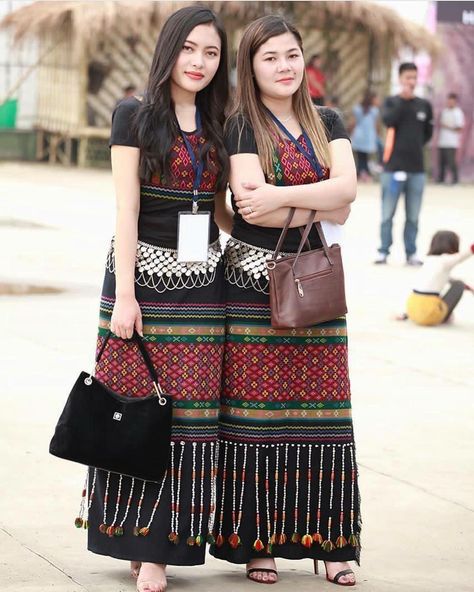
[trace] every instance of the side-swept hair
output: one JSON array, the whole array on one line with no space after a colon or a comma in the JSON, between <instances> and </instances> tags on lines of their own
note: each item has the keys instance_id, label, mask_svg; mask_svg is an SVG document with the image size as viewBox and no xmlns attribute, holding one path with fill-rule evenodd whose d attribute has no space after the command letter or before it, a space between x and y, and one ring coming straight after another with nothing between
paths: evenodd
<instances>
[{"instance_id":1,"label":"side-swept hair","mask_svg":"<svg viewBox=\"0 0 474 592\"><path fill-rule=\"evenodd\" d=\"M255 81L253 67L253 59L259 48L271 38L290 32L295 38L302 52L303 50L302 37L296 28L282 17L269 15L260 18L253 22L246 28L240 43L237 56L237 76L238 80L235 103L229 117L229 125L235 125L236 121L248 120L254 132L258 152L262 168L269 181L274 181L273 158L276 145L276 138L283 136L269 116L260 98L258 86ZM309 136L321 165L327 167L330 162L328 141L325 127L317 110L312 103L308 89L305 70L303 72L303 79L300 86L293 96L293 108L298 121Z\"/></svg>"}]
</instances>

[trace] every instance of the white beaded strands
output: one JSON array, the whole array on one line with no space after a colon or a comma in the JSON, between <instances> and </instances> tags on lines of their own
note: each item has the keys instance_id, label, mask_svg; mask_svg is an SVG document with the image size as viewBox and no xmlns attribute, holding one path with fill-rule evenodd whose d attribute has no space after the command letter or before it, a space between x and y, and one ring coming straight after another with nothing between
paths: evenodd
<instances>
[{"instance_id":1,"label":"white beaded strands","mask_svg":"<svg viewBox=\"0 0 474 592\"><path fill-rule=\"evenodd\" d=\"M74 523L77 528L82 528L87 529L89 526L88 516L94 498L97 474L97 468L94 468L92 485L89 496L86 514L86 501L88 493L89 485L89 473L90 469L87 468L85 481L81 496L80 509L77 517Z\"/></svg>"},{"instance_id":2,"label":"white beaded strands","mask_svg":"<svg viewBox=\"0 0 474 592\"><path fill-rule=\"evenodd\" d=\"M275 490L275 501L273 521L273 533L270 538L270 544L272 545L277 544L278 540L277 533L278 511L279 484L279 468L280 448L279 444L276 445L275 460L275 470L274 474Z\"/></svg>"},{"instance_id":3,"label":"white beaded strands","mask_svg":"<svg viewBox=\"0 0 474 592\"><path fill-rule=\"evenodd\" d=\"M313 541L318 544L322 544L323 538L320 532L321 516L321 506L322 490L323 474L324 452L325 446L326 445L322 444L320 450L319 478L318 479L318 498L316 515L317 521L316 527L316 531L313 535Z\"/></svg>"},{"instance_id":4,"label":"white beaded strands","mask_svg":"<svg viewBox=\"0 0 474 592\"><path fill-rule=\"evenodd\" d=\"M227 467L228 449L229 443L226 441L224 444L224 457L223 462L222 483L222 487L221 506L220 510L218 531L215 543L217 547L221 547L224 543L224 537L222 532L223 528L224 508L226 486L227 474Z\"/></svg>"},{"instance_id":5,"label":"white beaded strands","mask_svg":"<svg viewBox=\"0 0 474 592\"><path fill-rule=\"evenodd\" d=\"M103 503L103 521L101 525L99 526L99 530L102 534L106 534L107 532L107 515L108 497L109 491L110 477L111 473L107 471L107 475L105 491Z\"/></svg>"},{"instance_id":6,"label":"white beaded strands","mask_svg":"<svg viewBox=\"0 0 474 592\"><path fill-rule=\"evenodd\" d=\"M117 520L120 505L122 486L123 479L123 475L120 473L119 478L117 496L114 515L113 519L112 524L107 527L106 533L109 537L113 537L115 535L116 529L115 525Z\"/></svg>"},{"instance_id":7,"label":"white beaded strands","mask_svg":"<svg viewBox=\"0 0 474 592\"><path fill-rule=\"evenodd\" d=\"M232 522L233 530L228 539L229 544L234 550L242 543L238 533L239 532L243 509L243 503L246 474L247 454L247 446L243 445L243 460L241 476L241 485L239 502L237 503L236 491L237 489L237 459L239 447L234 443L233 449L234 448L232 484Z\"/></svg>"},{"instance_id":8,"label":"white beaded strands","mask_svg":"<svg viewBox=\"0 0 474 592\"><path fill-rule=\"evenodd\" d=\"M254 550L259 551L264 550L264 545L260 537L260 525L261 521L260 512L259 487L259 447L257 444L255 447L255 483L256 505L256 539L252 545Z\"/></svg>"},{"instance_id":9,"label":"white beaded strands","mask_svg":"<svg viewBox=\"0 0 474 592\"><path fill-rule=\"evenodd\" d=\"M355 498L355 490L356 470L354 456L354 450L352 446L350 448L351 472L351 498L350 523L351 533L348 540L349 544L354 547L359 547L359 542L358 535L354 531L354 524L355 514L354 510Z\"/></svg>"},{"instance_id":10,"label":"white beaded strands","mask_svg":"<svg viewBox=\"0 0 474 592\"><path fill-rule=\"evenodd\" d=\"M284 467L283 484L282 519L281 530L279 535L277 538L277 544L282 545L286 543L287 537L285 532L286 528L286 509L287 495L288 473L288 454L289 444L287 443L285 444Z\"/></svg>"},{"instance_id":11,"label":"white beaded strands","mask_svg":"<svg viewBox=\"0 0 474 592\"><path fill-rule=\"evenodd\" d=\"M185 447L185 441L180 441L181 448L176 479L176 491L173 487L172 500L172 510L171 514L172 526L171 525L172 530L168 537L169 541L177 545L179 542L179 521L180 501L183 459ZM174 468L174 463L172 466L172 473ZM174 500L173 494L177 494ZM172 456L174 451L172 450Z\"/></svg>"},{"instance_id":12,"label":"white beaded strands","mask_svg":"<svg viewBox=\"0 0 474 592\"><path fill-rule=\"evenodd\" d=\"M307 478L307 484L308 488L307 493L306 531L301 540L302 545L307 548L311 547L313 543L313 539L310 533L310 523L311 501L311 495L312 473L312 446L310 443L308 446L308 455Z\"/></svg>"},{"instance_id":13,"label":"white beaded strands","mask_svg":"<svg viewBox=\"0 0 474 592\"><path fill-rule=\"evenodd\" d=\"M271 555L272 551L272 547L271 538L272 528L270 516L270 490L269 467L269 462L268 449L267 454L265 460L265 489L266 507L267 529L267 539L266 552Z\"/></svg>"},{"instance_id":14,"label":"white beaded strands","mask_svg":"<svg viewBox=\"0 0 474 592\"><path fill-rule=\"evenodd\" d=\"M334 445L332 448L332 461L331 465L330 486L329 514L328 523L328 533L327 540L323 541L322 546L323 550L327 552L331 552L335 547L334 543L331 540L332 515L333 503L334 486L335 470L335 456L336 448Z\"/></svg>"},{"instance_id":15,"label":"white beaded strands","mask_svg":"<svg viewBox=\"0 0 474 592\"><path fill-rule=\"evenodd\" d=\"M301 540L301 536L298 531L299 505L299 492L300 470L300 447L301 446L297 445L296 458L296 464L295 487L295 497L294 520L294 529L291 538L291 543L299 543Z\"/></svg>"},{"instance_id":16,"label":"white beaded strands","mask_svg":"<svg viewBox=\"0 0 474 592\"><path fill-rule=\"evenodd\" d=\"M186 541L188 546L193 546L195 543L195 539L196 537L194 529L195 513L195 504L196 482L196 451L197 443L193 441L192 446L192 463L191 496L191 514L190 535Z\"/></svg>"},{"instance_id":17,"label":"white beaded strands","mask_svg":"<svg viewBox=\"0 0 474 592\"><path fill-rule=\"evenodd\" d=\"M216 506L216 484L218 467L219 451L219 441L215 445L212 441L210 445L211 453L210 452L211 460L210 485L210 495L211 493L210 503L208 525L208 529L207 542L211 545L215 544L216 540L214 534L214 525Z\"/></svg>"},{"instance_id":18,"label":"white beaded strands","mask_svg":"<svg viewBox=\"0 0 474 592\"><path fill-rule=\"evenodd\" d=\"M339 521L340 533L336 541L336 548L342 548L347 545L348 542L344 536L343 530L344 520L344 497L345 475L345 449L346 445L345 444L342 446L341 473L341 496L340 510Z\"/></svg>"},{"instance_id":19,"label":"white beaded strands","mask_svg":"<svg viewBox=\"0 0 474 592\"><path fill-rule=\"evenodd\" d=\"M203 525L204 503L204 490L205 468L205 459L206 443L204 442L201 448L201 468L200 491L200 504L199 517L198 534L195 541L197 546L201 546L205 541L203 530L202 531Z\"/></svg>"},{"instance_id":20,"label":"white beaded strands","mask_svg":"<svg viewBox=\"0 0 474 592\"><path fill-rule=\"evenodd\" d=\"M202 443L201 448L201 465L199 473L200 489L199 516L198 531L196 536L195 531L196 496L196 488L197 474L196 461L197 443L193 441L192 448L192 482L191 486L192 490L191 497L191 519L190 536L188 537L186 542L188 546L201 546L205 540L202 531L202 525L204 509L204 487L205 465L205 457L206 443Z\"/></svg>"}]
</instances>

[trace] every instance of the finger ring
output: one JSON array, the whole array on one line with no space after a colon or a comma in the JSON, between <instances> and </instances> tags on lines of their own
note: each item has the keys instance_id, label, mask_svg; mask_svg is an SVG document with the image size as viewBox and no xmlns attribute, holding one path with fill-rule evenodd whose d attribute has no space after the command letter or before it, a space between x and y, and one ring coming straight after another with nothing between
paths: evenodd
<instances>
[{"instance_id":1,"label":"finger ring","mask_svg":"<svg viewBox=\"0 0 474 592\"><path fill-rule=\"evenodd\" d=\"M253 212L253 211L251 207L249 205L248 208L248 214L254 213Z\"/></svg>"}]
</instances>

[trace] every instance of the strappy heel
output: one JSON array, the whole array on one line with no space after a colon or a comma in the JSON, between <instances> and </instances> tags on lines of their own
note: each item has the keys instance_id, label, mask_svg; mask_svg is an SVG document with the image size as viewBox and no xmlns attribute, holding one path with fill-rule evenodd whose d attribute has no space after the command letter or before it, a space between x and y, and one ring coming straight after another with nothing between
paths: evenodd
<instances>
[{"instance_id":1,"label":"strappy heel","mask_svg":"<svg viewBox=\"0 0 474 592\"><path fill-rule=\"evenodd\" d=\"M275 569L259 567L254 567L256 568L251 568L246 571L247 578L254 582L261 584L273 584L277 583L278 579L278 573ZM251 577L252 574L256 572L274 574L277 578L273 580L259 580Z\"/></svg>"},{"instance_id":2,"label":"strappy heel","mask_svg":"<svg viewBox=\"0 0 474 592\"><path fill-rule=\"evenodd\" d=\"M334 578L329 578L326 568L326 579L330 582L337 585L344 586L353 586L357 583L355 581L351 582L339 582L340 578L346 575L354 574L353 569L348 569L342 570L335 574ZM317 576L319 573L318 559L314 559L314 572Z\"/></svg>"}]
</instances>

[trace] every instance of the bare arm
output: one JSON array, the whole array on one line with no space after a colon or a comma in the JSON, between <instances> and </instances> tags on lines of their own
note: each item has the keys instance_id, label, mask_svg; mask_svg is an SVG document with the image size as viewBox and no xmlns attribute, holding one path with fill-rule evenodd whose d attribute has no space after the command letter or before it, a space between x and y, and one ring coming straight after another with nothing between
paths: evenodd
<instances>
[{"instance_id":1,"label":"bare arm","mask_svg":"<svg viewBox=\"0 0 474 592\"><path fill-rule=\"evenodd\" d=\"M121 338L128 338L132 337L134 327L142 334L141 312L135 297L134 274L138 232L138 221L140 201L140 182L138 173L139 155L139 149L134 147L114 145L111 150L112 171L116 197L115 265L116 287L116 298L111 323L111 330Z\"/></svg>"},{"instance_id":2,"label":"bare arm","mask_svg":"<svg viewBox=\"0 0 474 592\"><path fill-rule=\"evenodd\" d=\"M291 186L275 186L262 182L263 174L257 157L260 178L251 167L250 155L236 155L231 158L231 168L235 168L234 178L231 172L231 185L234 189L234 194L239 211L249 223L255 223L260 226L267 222L264 216L281 208L292 207L322 211L332 211L347 207L355 199L357 186L356 170L350 143L347 139L337 139L329 143L331 162L330 178L316 183ZM252 174L253 178L249 183L248 179ZM240 181L240 190L238 185Z\"/></svg>"},{"instance_id":3,"label":"bare arm","mask_svg":"<svg viewBox=\"0 0 474 592\"><path fill-rule=\"evenodd\" d=\"M228 234L231 234L233 223L233 218L234 214L231 208L227 205L226 198L226 192L222 191L215 194L215 220L220 229Z\"/></svg>"}]
</instances>

